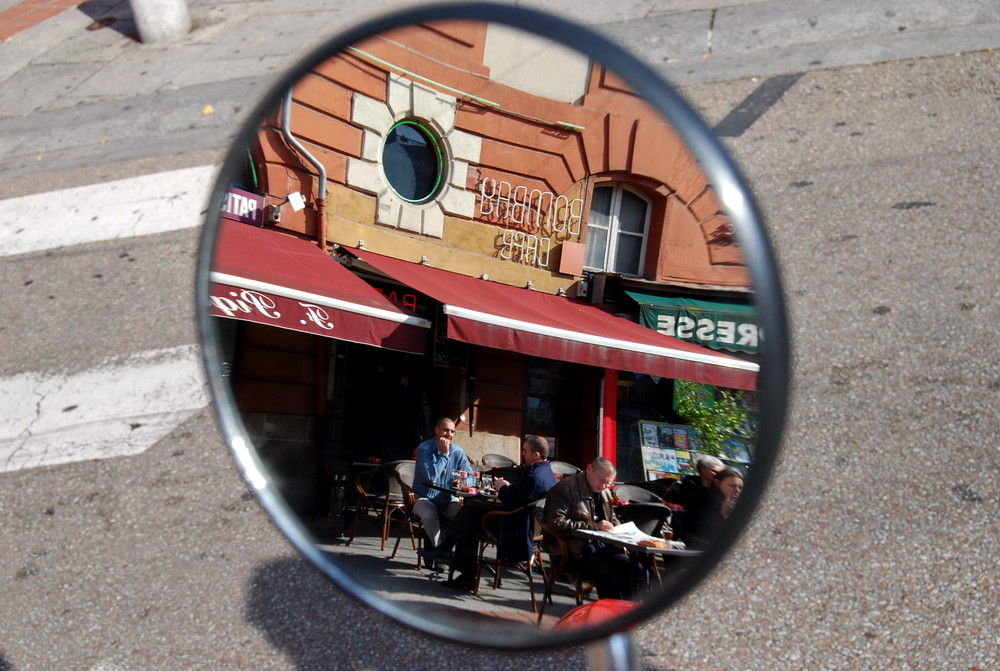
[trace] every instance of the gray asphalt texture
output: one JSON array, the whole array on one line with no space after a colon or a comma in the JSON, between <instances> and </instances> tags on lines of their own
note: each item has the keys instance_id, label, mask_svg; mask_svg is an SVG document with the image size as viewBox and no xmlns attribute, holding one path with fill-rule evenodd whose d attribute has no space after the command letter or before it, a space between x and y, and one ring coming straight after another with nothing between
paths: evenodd
<instances>
[{"instance_id":1,"label":"gray asphalt texture","mask_svg":"<svg viewBox=\"0 0 1000 671\"><path fill-rule=\"evenodd\" d=\"M765 210L784 272L794 337L794 394L782 463L752 526L726 561L691 597L634 633L645 668L657 670L890 669L1000 670L998 455L1000 392L999 265L1000 9L996 1L879 2L638 0L528 3L570 15L621 41L674 80L713 126L725 120L768 81L788 75L787 88L733 125L724 140L739 161ZM296 555L246 493L207 408L142 455L0 474L0 669L312 669L379 670L587 668L579 649L519 654L464 648L415 634L353 603ZM90 1L0 44L0 198L217 161L257 91L316 42L368 13L402 6L395 2L267 2L190 2L196 29L177 44L148 48L130 38L128 3ZM68 318L56 324L51 305L20 282L4 279L4 311L49 310L45 329L0 330L2 348L17 369L70 368L69 360L194 342L190 291L197 232L183 231L125 243L107 243L5 259L4 278L30 267L52 285L76 283L58 307ZM125 264L130 253L136 260L100 290L86 290L86 263ZM133 312L136 285L151 304L178 306L163 313L162 327ZM116 17L109 28L85 30L95 19Z\"/></svg>"}]
</instances>

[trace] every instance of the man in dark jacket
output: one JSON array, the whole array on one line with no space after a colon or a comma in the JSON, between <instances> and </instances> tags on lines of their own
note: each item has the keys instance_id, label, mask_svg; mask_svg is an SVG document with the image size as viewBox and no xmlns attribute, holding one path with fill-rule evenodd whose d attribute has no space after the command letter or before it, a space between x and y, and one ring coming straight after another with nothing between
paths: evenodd
<instances>
[{"instance_id":1,"label":"man in dark jacket","mask_svg":"<svg viewBox=\"0 0 1000 671\"><path fill-rule=\"evenodd\" d=\"M717 458L706 455L699 458L696 462L697 473L686 476L675 484L667 493L666 499L670 502L683 506L684 510L673 513L671 524L675 535L679 539L687 541L691 535L694 527L703 514L710 501L714 487L716 474L723 470L724 464Z\"/></svg>"},{"instance_id":2,"label":"man in dark jacket","mask_svg":"<svg viewBox=\"0 0 1000 671\"><path fill-rule=\"evenodd\" d=\"M632 599L636 587L644 582L643 568L637 565L633 575L633 566L627 554L619 547L588 539L572 534L577 530L611 531L620 521L614 511L610 489L616 477L616 468L610 460L600 457L589 464L584 472L562 479L547 495L543 519L548 529L562 538L568 551L567 568L577 572L585 579L594 582L599 598ZM545 546L551 554L559 552L559 546L551 540Z\"/></svg>"},{"instance_id":3,"label":"man in dark jacket","mask_svg":"<svg viewBox=\"0 0 1000 671\"><path fill-rule=\"evenodd\" d=\"M475 566L482 521L487 512L498 510L515 510L543 498L556 481L548 457L549 448L546 439L540 436L529 436L522 445L519 472L516 482L512 483L500 478L493 478L499 501L494 502L468 498L448 529L448 536L455 540L455 545L452 567L457 574L453 579L445 582L447 586L459 589L471 589L474 585ZM529 556L520 556L530 551L530 532L531 518L526 512L507 519L500 540L502 545L496 549L501 556L518 560L527 560Z\"/></svg>"}]
</instances>

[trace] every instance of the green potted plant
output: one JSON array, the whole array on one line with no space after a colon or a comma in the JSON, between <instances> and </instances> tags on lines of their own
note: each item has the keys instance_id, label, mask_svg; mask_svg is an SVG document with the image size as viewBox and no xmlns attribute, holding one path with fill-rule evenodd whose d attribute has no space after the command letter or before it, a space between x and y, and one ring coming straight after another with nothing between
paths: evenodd
<instances>
[{"instance_id":1,"label":"green potted plant","mask_svg":"<svg viewBox=\"0 0 1000 671\"><path fill-rule=\"evenodd\" d=\"M676 412L692 429L696 434L699 448L702 453L724 458L728 456L723 449L723 445L734 440L752 445L753 432L750 409L744 401L742 391L719 391L714 386L677 379Z\"/></svg>"}]
</instances>

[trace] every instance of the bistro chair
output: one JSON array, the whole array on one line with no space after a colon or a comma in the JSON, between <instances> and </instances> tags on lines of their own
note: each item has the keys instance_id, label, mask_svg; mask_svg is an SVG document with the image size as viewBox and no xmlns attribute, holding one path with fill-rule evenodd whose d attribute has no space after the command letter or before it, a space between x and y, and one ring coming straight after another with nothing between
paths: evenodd
<instances>
[{"instance_id":1,"label":"bistro chair","mask_svg":"<svg viewBox=\"0 0 1000 671\"><path fill-rule=\"evenodd\" d=\"M474 589L473 594L478 596L482 566L489 561L494 575L493 588L498 589L501 584L501 566L508 566L524 573L527 577L533 614L537 609L536 593L533 575L535 566L540 566L541 554L539 549L540 535L535 535L536 521L535 510L539 508L539 501L509 511L503 510L491 511L483 517ZM491 560L485 558L485 551L490 546L495 547L495 557ZM540 503L544 509L544 498Z\"/></svg>"},{"instance_id":2,"label":"bistro chair","mask_svg":"<svg viewBox=\"0 0 1000 671\"><path fill-rule=\"evenodd\" d=\"M319 461L322 477L317 480L317 501L327 500L325 516L329 519L342 519L348 510L355 510L354 484L349 477L350 467L350 462L342 459L336 459L326 456L320 456Z\"/></svg>"},{"instance_id":3,"label":"bistro chair","mask_svg":"<svg viewBox=\"0 0 1000 671\"><path fill-rule=\"evenodd\" d=\"M354 491L353 496L349 497L349 505L353 513L350 536L347 541L348 546L356 538L359 522L362 517L367 517L370 512L380 518L384 505L379 498L386 495L385 485L384 481L379 485L377 476L381 466L372 463L371 467L356 472L353 481ZM331 512L333 505L333 500L331 496Z\"/></svg>"},{"instance_id":4,"label":"bistro chair","mask_svg":"<svg viewBox=\"0 0 1000 671\"><path fill-rule=\"evenodd\" d=\"M671 513L668 507L662 503L648 502L636 502L615 507L615 513L623 523L632 522L645 535L659 538L664 527L669 524Z\"/></svg>"},{"instance_id":5,"label":"bistro chair","mask_svg":"<svg viewBox=\"0 0 1000 671\"><path fill-rule=\"evenodd\" d=\"M403 516L401 520L393 550L390 559L394 559L397 553L402 536L404 527L408 530L413 549L416 553L418 570L422 569L423 528L419 516L413 512L413 505L418 498L412 488L415 475L416 461L405 461L397 463L392 477L402 492L403 500Z\"/></svg>"},{"instance_id":6,"label":"bistro chair","mask_svg":"<svg viewBox=\"0 0 1000 671\"><path fill-rule=\"evenodd\" d=\"M520 477L520 472L518 468L518 464L513 460L500 454L491 453L483 455L482 462L483 466L482 471L482 476L489 476L492 478L501 477L514 482Z\"/></svg>"},{"instance_id":7,"label":"bistro chair","mask_svg":"<svg viewBox=\"0 0 1000 671\"><path fill-rule=\"evenodd\" d=\"M507 468L516 466L516 462L508 457L498 454L491 453L483 455L482 460L483 465L487 467L482 470L485 470L495 468Z\"/></svg>"},{"instance_id":8,"label":"bistro chair","mask_svg":"<svg viewBox=\"0 0 1000 671\"><path fill-rule=\"evenodd\" d=\"M396 482L392 475L397 465L406 462L397 461L388 463L358 472L355 477L356 503L353 523L348 545L356 538L359 519L369 511L375 512L382 526L381 537L381 548L384 552L389 535L391 524L394 520L403 520L405 503L403 492Z\"/></svg>"},{"instance_id":9,"label":"bistro chair","mask_svg":"<svg viewBox=\"0 0 1000 671\"><path fill-rule=\"evenodd\" d=\"M532 503L530 509L532 524L531 528L532 538L539 567L544 570L544 561L542 551L543 532L541 522L543 517L546 499L542 498Z\"/></svg>"},{"instance_id":10,"label":"bistro chair","mask_svg":"<svg viewBox=\"0 0 1000 671\"><path fill-rule=\"evenodd\" d=\"M633 522L640 531L649 536L660 537L664 527L670 524L672 512L669 506L653 492L638 485L621 484L615 486L612 491L613 498L622 504L615 507L615 514L624 522ZM662 587L662 579L655 557L649 564L650 569ZM661 557L665 564L669 560L665 557Z\"/></svg>"},{"instance_id":11,"label":"bistro chair","mask_svg":"<svg viewBox=\"0 0 1000 671\"><path fill-rule=\"evenodd\" d=\"M613 497L619 501L624 502L655 503L665 503L661 498L651 491L637 485L627 484L617 484L612 490Z\"/></svg>"},{"instance_id":12,"label":"bistro chair","mask_svg":"<svg viewBox=\"0 0 1000 671\"><path fill-rule=\"evenodd\" d=\"M370 479L365 480L363 471L356 476L356 481L360 482L359 499L363 490L370 506L374 504L374 508L379 514L379 518L382 524L381 537L381 550L385 550L393 522L405 523L407 516L405 492L394 475L400 467L413 469L415 461L403 460L385 463L373 474L369 475ZM364 488L366 481L370 486L374 485L377 489L377 493L370 493ZM355 523L349 543L355 538L357 517L355 517Z\"/></svg>"},{"instance_id":13,"label":"bistro chair","mask_svg":"<svg viewBox=\"0 0 1000 671\"><path fill-rule=\"evenodd\" d=\"M612 490L612 494L616 502L615 513L624 522L633 522L642 533L650 536L659 537L664 526L670 523L671 509L658 496L646 489L635 485L621 484L615 486Z\"/></svg>"},{"instance_id":14,"label":"bistro chair","mask_svg":"<svg viewBox=\"0 0 1000 671\"><path fill-rule=\"evenodd\" d=\"M565 477L575 475L581 472L582 469L568 462L560 461L551 461L550 464L553 472L557 479L561 479Z\"/></svg>"},{"instance_id":15,"label":"bistro chair","mask_svg":"<svg viewBox=\"0 0 1000 671\"><path fill-rule=\"evenodd\" d=\"M545 591L538 609L538 624L542 621L546 605L552 603L552 595L556 582L565 577L574 585L574 595L576 606L582 605L593 589L593 584L589 583L585 584L579 573L568 568L569 554L568 548L564 539L544 523L544 505L541 510L536 509L535 515L536 523L541 529L545 542L540 546L549 555L548 568L543 573L545 585Z\"/></svg>"}]
</instances>

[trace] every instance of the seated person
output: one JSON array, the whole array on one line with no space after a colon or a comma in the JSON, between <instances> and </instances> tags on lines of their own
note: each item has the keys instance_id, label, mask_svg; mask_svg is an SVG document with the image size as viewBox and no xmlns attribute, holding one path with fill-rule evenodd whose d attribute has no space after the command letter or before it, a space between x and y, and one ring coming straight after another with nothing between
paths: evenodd
<instances>
[{"instance_id":1,"label":"seated person","mask_svg":"<svg viewBox=\"0 0 1000 671\"><path fill-rule=\"evenodd\" d=\"M716 475L715 484L710 494L709 502L702 508L701 513L688 527L685 542L692 547L703 549L707 547L731 514L742 491L744 482L743 475L738 471L726 468L722 470Z\"/></svg>"},{"instance_id":2,"label":"seated person","mask_svg":"<svg viewBox=\"0 0 1000 671\"><path fill-rule=\"evenodd\" d=\"M450 418L440 418L435 427L435 437L422 442L417 448L414 480L412 488L417 498L413 506L413 512L420 518L429 546L424 548L424 554L430 559L437 559L449 554L443 546L442 520L450 521L457 515L462 506L460 500L450 493L430 488L427 483L442 487L450 488L454 485L452 473L456 471L472 472L472 467L463 449L452 441L455 431L455 424Z\"/></svg>"},{"instance_id":3,"label":"seated person","mask_svg":"<svg viewBox=\"0 0 1000 671\"><path fill-rule=\"evenodd\" d=\"M709 502L714 485L716 474L724 469L724 464L716 457L705 455L696 460L696 467L697 473L688 475L673 485L667 493L665 499L670 502L682 506L685 510L674 513L671 524L676 538L684 541L689 534L689 528L696 524L701 515L704 508Z\"/></svg>"},{"instance_id":4,"label":"seated person","mask_svg":"<svg viewBox=\"0 0 1000 671\"><path fill-rule=\"evenodd\" d=\"M474 578L479 537L483 517L489 512L495 510L514 510L543 498L556 481L547 457L549 449L546 439L539 436L529 436L523 443L521 449L521 463L516 484L512 484L499 477L493 480L500 502L477 499L468 499L450 525L447 534L455 543L452 567L458 575L443 584L459 589L471 589L474 585ZM526 514L506 521L497 551L500 557L513 557L515 562L530 558L531 518ZM524 543L523 547L518 547L517 543Z\"/></svg>"},{"instance_id":5,"label":"seated person","mask_svg":"<svg viewBox=\"0 0 1000 671\"><path fill-rule=\"evenodd\" d=\"M644 575L633 575L633 564L623 549L597 541L571 535L573 531L579 529L591 529L610 532L620 521L615 515L609 486L615 481L616 468L610 460L599 456L581 473L563 478L547 494L543 521L549 529L564 539L569 555L567 567L595 584L599 598L633 599L636 585L644 583ZM545 546L549 552L559 551L550 543ZM637 570L644 571L637 562Z\"/></svg>"}]
</instances>

